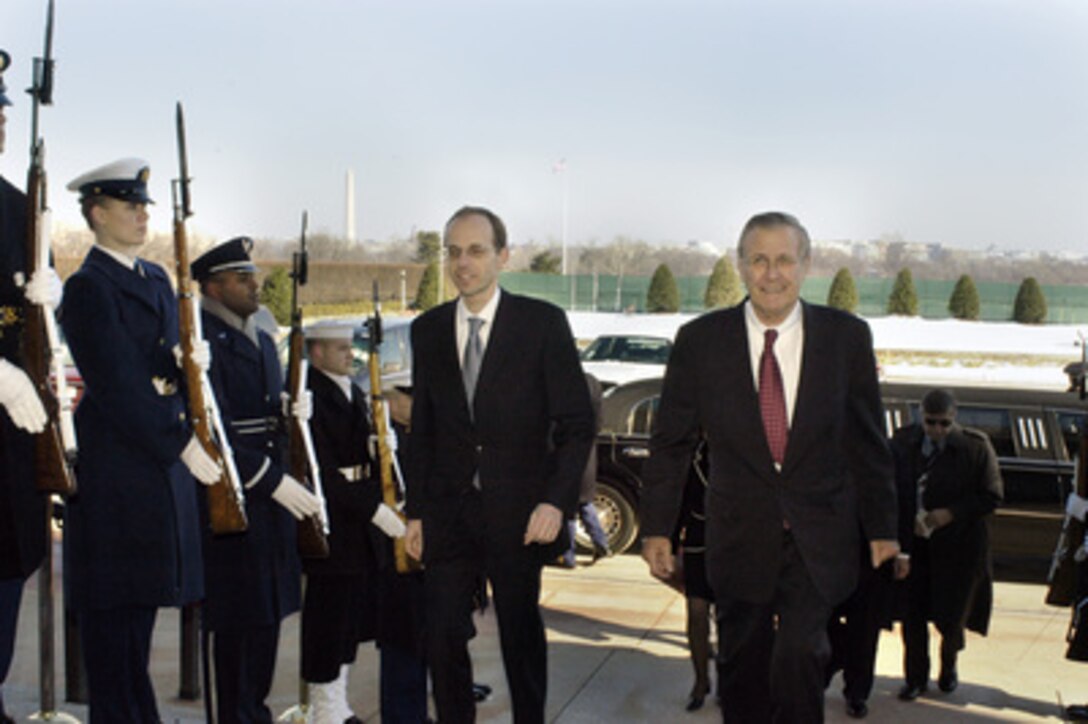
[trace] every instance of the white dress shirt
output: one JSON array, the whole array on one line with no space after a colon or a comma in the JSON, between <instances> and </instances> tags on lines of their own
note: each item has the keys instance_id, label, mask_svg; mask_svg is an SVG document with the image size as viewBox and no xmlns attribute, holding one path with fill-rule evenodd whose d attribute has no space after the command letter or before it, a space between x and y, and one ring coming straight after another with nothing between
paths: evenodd
<instances>
[{"instance_id":1,"label":"white dress shirt","mask_svg":"<svg viewBox=\"0 0 1088 724\"><path fill-rule=\"evenodd\" d=\"M481 355L485 354L496 311L501 293L501 289L497 287L492 297L478 313L472 313L467 307L463 299L459 299L456 306L455 321L455 329L458 358L459 365L463 365L464 353L468 338L469 330L468 318L474 316L483 320L479 333L481 345Z\"/></svg>"},{"instance_id":2,"label":"white dress shirt","mask_svg":"<svg viewBox=\"0 0 1088 724\"><path fill-rule=\"evenodd\" d=\"M804 341L801 305L798 301L786 319L776 328L778 335L774 345L774 351L782 376L788 424L791 429L800 376ZM763 324L758 318L752 308L751 301L746 301L745 306L745 316L754 386L758 393L759 383L760 361L764 346L764 331L772 328Z\"/></svg>"}]
</instances>

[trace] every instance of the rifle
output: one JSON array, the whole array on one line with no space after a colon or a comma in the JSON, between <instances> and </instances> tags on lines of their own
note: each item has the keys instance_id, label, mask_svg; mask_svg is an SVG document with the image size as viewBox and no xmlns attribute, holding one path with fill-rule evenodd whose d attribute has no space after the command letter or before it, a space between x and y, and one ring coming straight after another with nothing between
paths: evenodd
<instances>
[{"instance_id":1,"label":"rifle","mask_svg":"<svg viewBox=\"0 0 1088 724\"><path fill-rule=\"evenodd\" d=\"M180 101L176 107L176 123L179 158L179 178L172 181L173 211L173 231L178 301L179 339L182 355L182 367L186 382L190 416L195 434L205 452L219 464L221 471L219 480L206 489L210 527L215 534L237 533L247 530L248 523L244 507L244 495L230 446L210 381L193 358L196 340L203 338L200 315L197 310L192 286L185 221L192 213L190 205L189 182L183 111Z\"/></svg>"},{"instance_id":2,"label":"rifle","mask_svg":"<svg viewBox=\"0 0 1088 724\"><path fill-rule=\"evenodd\" d=\"M329 556L328 540L329 524L316 456L308 423L288 414L287 419L289 428L288 461L290 475L314 493L321 500L321 511L298 522L298 549L301 556L309 558L324 558ZM289 349L287 387L292 405L305 393L308 362L303 358L304 336L302 328L302 314L299 302L299 287L306 285L308 274L308 255L306 249L307 213L303 212L299 251L293 254L291 275L292 281L291 326L289 337Z\"/></svg>"},{"instance_id":3,"label":"rifle","mask_svg":"<svg viewBox=\"0 0 1088 724\"><path fill-rule=\"evenodd\" d=\"M1048 590L1045 601L1048 605L1061 606L1069 606L1078 602L1076 569L1084 554L1077 554L1083 548L1086 530L1084 521L1080 521L1066 513L1062 529L1053 557L1048 577ZM1088 431L1082 430L1076 466L1073 488L1078 496L1088 497L1088 435ZM1086 378L1088 371L1088 349L1083 336L1080 341L1082 349L1082 359L1079 376L1075 386L1082 401L1086 396Z\"/></svg>"},{"instance_id":4,"label":"rifle","mask_svg":"<svg viewBox=\"0 0 1088 724\"><path fill-rule=\"evenodd\" d=\"M24 310L25 324L22 337L22 356L25 370L37 389L49 419L45 429L35 436L35 476L37 489L42 492L72 495L76 489L76 482L69 465L74 460L76 446L71 411L71 401L63 362L64 352L52 311L27 301ZM38 124L39 106L52 104L53 73L52 40L54 4L49 0L43 57L34 59L32 87L27 91L32 97L32 126L27 188L28 205L25 273L29 280L37 270L50 267L50 216L46 195L47 184L44 166L44 140L39 137ZM56 394L50 386L51 373L56 387Z\"/></svg>"},{"instance_id":5,"label":"rifle","mask_svg":"<svg viewBox=\"0 0 1088 724\"><path fill-rule=\"evenodd\" d=\"M398 497L404 497L403 478L397 461L386 440L387 433L390 428L389 413L381 383L380 347L383 335L380 305L379 285L376 279L373 284L373 294L374 314L368 322L368 368L370 384L371 411L378 455L383 502L397 513L402 520L406 518L400 509ZM407 573L421 569L420 563L407 555L404 538L400 537L393 540L395 565L397 573Z\"/></svg>"}]
</instances>

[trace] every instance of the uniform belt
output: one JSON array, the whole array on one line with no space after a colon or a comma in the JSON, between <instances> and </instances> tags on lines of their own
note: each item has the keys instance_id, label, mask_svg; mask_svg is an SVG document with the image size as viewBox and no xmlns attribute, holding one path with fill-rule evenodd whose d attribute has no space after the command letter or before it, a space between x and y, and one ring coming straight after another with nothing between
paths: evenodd
<instances>
[{"instance_id":1,"label":"uniform belt","mask_svg":"<svg viewBox=\"0 0 1088 724\"><path fill-rule=\"evenodd\" d=\"M277 432L280 427L280 421L279 417L263 417L231 420L231 425L236 433L240 435L260 435Z\"/></svg>"},{"instance_id":2,"label":"uniform belt","mask_svg":"<svg viewBox=\"0 0 1088 724\"><path fill-rule=\"evenodd\" d=\"M357 465L353 466L339 468L340 474L349 482L358 482L364 480L368 476L369 470L369 466L365 465Z\"/></svg>"}]
</instances>

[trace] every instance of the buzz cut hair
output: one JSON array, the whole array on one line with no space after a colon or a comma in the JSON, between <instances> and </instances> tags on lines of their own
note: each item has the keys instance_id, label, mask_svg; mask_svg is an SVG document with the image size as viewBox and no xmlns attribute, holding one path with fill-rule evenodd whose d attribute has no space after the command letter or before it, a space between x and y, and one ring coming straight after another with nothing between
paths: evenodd
<instances>
[{"instance_id":1,"label":"buzz cut hair","mask_svg":"<svg viewBox=\"0 0 1088 724\"><path fill-rule=\"evenodd\" d=\"M932 414L943 414L956 410L956 401L954 396L951 391L941 388L937 388L929 391L925 394L922 400L922 409L925 413Z\"/></svg>"},{"instance_id":2,"label":"buzz cut hair","mask_svg":"<svg viewBox=\"0 0 1088 724\"><path fill-rule=\"evenodd\" d=\"M504 223L495 213L485 207L475 206L463 206L450 217L444 228L443 245L448 244L449 230L454 223L469 216L480 216L486 219L490 225L493 233L493 241L496 252L501 252L507 245L507 233Z\"/></svg>"},{"instance_id":3,"label":"buzz cut hair","mask_svg":"<svg viewBox=\"0 0 1088 724\"><path fill-rule=\"evenodd\" d=\"M811 251L811 242L808 232L795 216L785 212L777 211L770 211L757 214L751 217L744 226L739 237L737 245L737 255L738 261L743 261L745 257L745 242L748 235L756 229L770 229L784 226L792 229L797 239L800 259L805 260L809 258Z\"/></svg>"}]
</instances>

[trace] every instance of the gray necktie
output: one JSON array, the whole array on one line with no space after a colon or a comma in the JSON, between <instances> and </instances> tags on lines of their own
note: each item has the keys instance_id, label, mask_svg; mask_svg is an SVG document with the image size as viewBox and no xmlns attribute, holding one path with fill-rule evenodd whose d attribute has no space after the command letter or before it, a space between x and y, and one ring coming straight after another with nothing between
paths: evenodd
<instances>
[{"instance_id":1,"label":"gray necktie","mask_svg":"<svg viewBox=\"0 0 1088 724\"><path fill-rule=\"evenodd\" d=\"M462 373L466 395L471 410L482 359L482 344L480 336L480 330L484 322L482 318L472 316L467 319L469 327L468 337L466 343L463 356Z\"/></svg>"}]
</instances>

